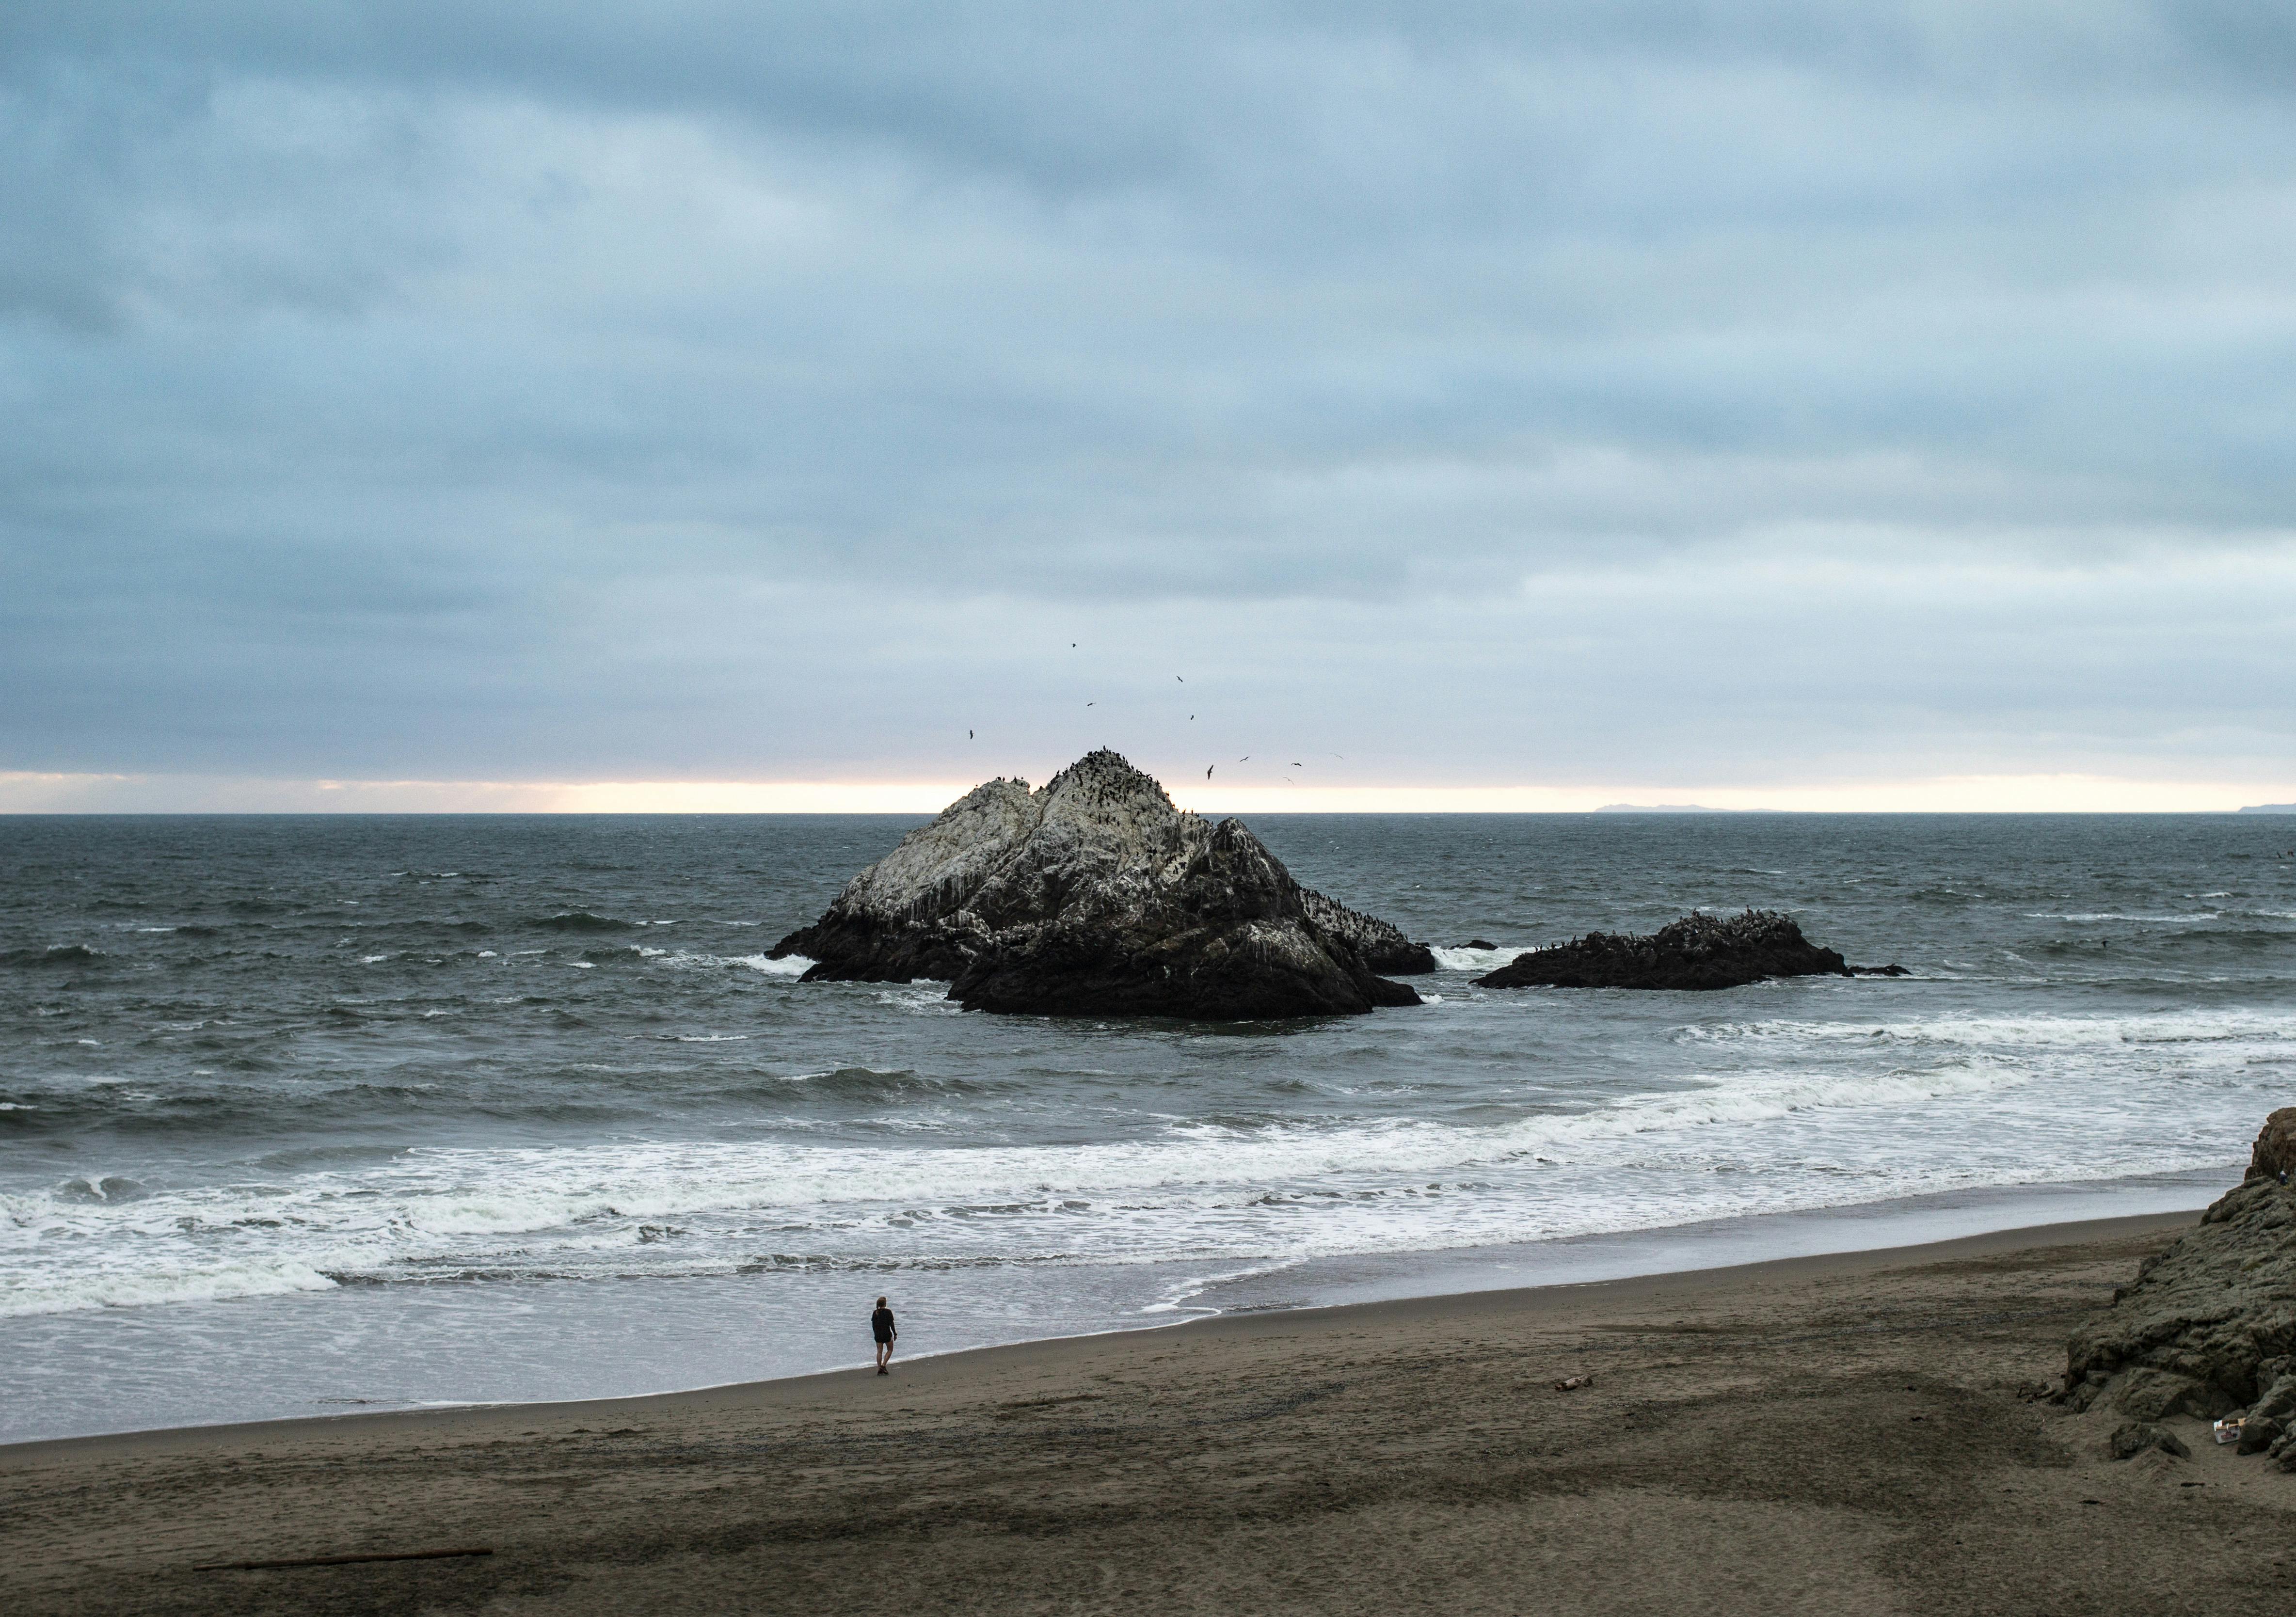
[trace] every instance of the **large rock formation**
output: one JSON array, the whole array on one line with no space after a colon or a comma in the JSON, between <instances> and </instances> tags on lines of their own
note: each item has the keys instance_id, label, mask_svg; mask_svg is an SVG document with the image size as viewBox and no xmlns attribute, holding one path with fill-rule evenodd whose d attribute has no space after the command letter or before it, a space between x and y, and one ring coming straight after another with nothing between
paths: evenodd
<instances>
[{"instance_id":1,"label":"large rock formation","mask_svg":"<svg viewBox=\"0 0 2296 1617\"><path fill-rule=\"evenodd\" d=\"M1858 976L1837 951L1810 945L1793 919L1775 911L1750 910L1726 919L1698 912L1668 924L1652 935L1630 935L1595 932L1564 943L1519 954L1512 963L1476 980L1479 986L1505 988L1537 986L1705 990L1730 988L1773 977L1820 975ZM1902 975L1894 967L1877 971Z\"/></svg>"},{"instance_id":2,"label":"large rock formation","mask_svg":"<svg viewBox=\"0 0 2296 1617\"><path fill-rule=\"evenodd\" d=\"M2112 1308L2071 1336L2061 1398L2079 1410L2103 1403L2143 1423L2181 1413L2207 1418L2245 1409L2249 1422L2243 1451L2267 1450L2286 1468L2296 1471L2296 1188L2279 1182L2279 1156L2296 1131L2296 1107L2274 1112L2259 1139L2250 1177L2208 1209L2197 1228L2143 1263L2134 1283L2117 1291Z\"/></svg>"},{"instance_id":3,"label":"large rock formation","mask_svg":"<svg viewBox=\"0 0 2296 1617\"><path fill-rule=\"evenodd\" d=\"M949 979L951 996L970 1009L1077 1015L1162 1015L1233 1019L1348 1013L1420 1002L1415 992L1378 974L1434 970L1432 954L1390 925L1303 888L1240 821L1210 823L1176 809L1159 784L1111 751L1091 753L1034 793L1022 780L996 780L975 788L850 881L817 922L784 937L771 953L814 960L803 981Z\"/></svg>"}]
</instances>

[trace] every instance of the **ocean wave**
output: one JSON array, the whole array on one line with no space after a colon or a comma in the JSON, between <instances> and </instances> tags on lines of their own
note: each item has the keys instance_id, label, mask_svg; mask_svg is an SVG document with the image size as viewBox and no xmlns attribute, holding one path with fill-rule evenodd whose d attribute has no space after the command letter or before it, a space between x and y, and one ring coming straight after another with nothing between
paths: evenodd
<instances>
[{"instance_id":1,"label":"ocean wave","mask_svg":"<svg viewBox=\"0 0 2296 1617\"><path fill-rule=\"evenodd\" d=\"M800 977L816 962L807 957L796 954L776 960L762 952L739 956L722 956L700 953L673 955L671 963L746 968L768 976L791 978Z\"/></svg>"},{"instance_id":2,"label":"ocean wave","mask_svg":"<svg viewBox=\"0 0 2296 1617\"><path fill-rule=\"evenodd\" d=\"M634 930L636 923L616 918L599 915L586 910L575 910L534 919L530 924L537 927L562 931L586 932Z\"/></svg>"},{"instance_id":3,"label":"ocean wave","mask_svg":"<svg viewBox=\"0 0 2296 1617\"><path fill-rule=\"evenodd\" d=\"M1788 1041L1814 1045L1888 1041L1906 1045L1940 1045L2028 1051L2248 1043L2296 1043L2296 1011L2226 1009L2090 1016L2054 1013L2004 1014L1963 1013L1927 1018L1881 1022L1838 1023L1791 1019L1722 1023L1677 1028L1677 1036L1688 1041Z\"/></svg>"},{"instance_id":4,"label":"ocean wave","mask_svg":"<svg viewBox=\"0 0 2296 1617\"><path fill-rule=\"evenodd\" d=\"M884 1098L925 1095L966 1095L984 1093L996 1087L966 1080L928 1078L908 1069L882 1070L858 1066L791 1074L775 1082L783 1085L804 1085L813 1092L846 1098Z\"/></svg>"},{"instance_id":5,"label":"ocean wave","mask_svg":"<svg viewBox=\"0 0 2296 1617\"><path fill-rule=\"evenodd\" d=\"M0 1318L62 1313L92 1310L228 1301L333 1289L337 1282L297 1256L256 1255L176 1269L111 1269L91 1266L19 1281L0 1302Z\"/></svg>"},{"instance_id":6,"label":"ocean wave","mask_svg":"<svg viewBox=\"0 0 2296 1617\"><path fill-rule=\"evenodd\" d=\"M20 948L0 953L0 965L33 968L46 967L69 967L99 962L110 958L104 951L79 943L70 943L36 948Z\"/></svg>"},{"instance_id":7,"label":"ocean wave","mask_svg":"<svg viewBox=\"0 0 2296 1617\"><path fill-rule=\"evenodd\" d=\"M581 951L580 960L594 964L631 965L667 955L669 951L640 945L619 945L615 946L595 946Z\"/></svg>"},{"instance_id":8,"label":"ocean wave","mask_svg":"<svg viewBox=\"0 0 2296 1617\"><path fill-rule=\"evenodd\" d=\"M1430 951L1441 969L1454 972L1482 974L1508 964L1533 946L1481 949L1464 946L1456 947L1431 946Z\"/></svg>"},{"instance_id":9,"label":"ocean wave","mask_svg":"<svg viewBox=\"0 0 2296 1617\"><path fill-rule=\"evenodd\" d=\"M2045 912L2029 912L2024 919L2060 921L2072 923L2132 922L2161 924L2207 921L2221 919L2221 911L2210 911L2155 913L2109 911L2059 913Z\"/></svg>"},{"instance_id":10,"label":"ocean wave","mask_svg":"<svg viewBox=\"0 0 2296 1617\"><path fill-rule=\"evenodd\" d=\"M1175 1124L1143 1139L1067 1145L927 1147L646 1142L563 1147L420 1147L359 1173L318 1172L275 1184L160 1190L116 1206L49 1193L0 1196L0 1278L37 1245L79 1250L138 1269L131 1281L88 1289L49 1264L38 1284L11 1287L0 1312L50 1311L64 1295L102 1300L228 1294L234 1273L265 1286L419 1262L467 1265L565 1266L576 1253L623 1251L643 1225L732 1220L731 1233L752 1226L915 1229L919 1221L1049 1216L1131 1222L1166 1216L1265 1216L1270 1188L1294 1188L1303 1205L1439 1198L1496 1172L1634 1159L1663 1138L1680 1149L1704 1133L1825 1109L1898 1107L2016 1088L2022 1074L1979 1065L1880 1077L1752 1074L1579 1112L1538 1114L1490 1128L1396 1119L1335 1124ZM791 1081L897 1087L931 1082L859 1067ZM283 1241L292 1254L245 1252Z\"/></svg>"}]
</instances>

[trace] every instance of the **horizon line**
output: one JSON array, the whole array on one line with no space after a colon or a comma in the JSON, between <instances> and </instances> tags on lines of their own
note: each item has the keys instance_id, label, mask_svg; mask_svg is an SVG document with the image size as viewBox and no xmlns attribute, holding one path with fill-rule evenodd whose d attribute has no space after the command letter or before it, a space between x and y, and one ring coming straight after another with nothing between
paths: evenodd
<instances>
[{"instance_id":1,"label":"horizon line","mask_svg":"<svg viewBox=\"0 0 2296 1617\"><path fill-rule=\"evenodd\" d=\"M1765 787L1606 785L1538 786L1166 786L1176 806L1205 815L1284 813L1727 815L1736 813L2235 813L2296 806L2296 784L2136 780L2087 773L1946 776ZM868 814L933 815L971 790L979 781L525 781L302 779L202 775L0 771L0 816L72 815Z\"/></svg>"}]
</instances>

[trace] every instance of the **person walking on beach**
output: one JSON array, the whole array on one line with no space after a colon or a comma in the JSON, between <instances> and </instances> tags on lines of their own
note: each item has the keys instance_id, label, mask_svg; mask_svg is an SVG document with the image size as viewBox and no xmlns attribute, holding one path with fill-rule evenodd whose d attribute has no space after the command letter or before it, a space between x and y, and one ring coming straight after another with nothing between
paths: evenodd
<instances>
[{"instance_id":1,"label":"person walking on beach","mask_svg":"<svg viewBox=\"0 0 2296 1617\"><path fill-rule=\"evenodd\" d=\"M898 1335L894 1314L889 1306L887 1297L880 1296L871 1318L872 1331L876 1343L876 1372L880 1375L889 1375L889 1363Z\"/></svg>"}]
</instances>

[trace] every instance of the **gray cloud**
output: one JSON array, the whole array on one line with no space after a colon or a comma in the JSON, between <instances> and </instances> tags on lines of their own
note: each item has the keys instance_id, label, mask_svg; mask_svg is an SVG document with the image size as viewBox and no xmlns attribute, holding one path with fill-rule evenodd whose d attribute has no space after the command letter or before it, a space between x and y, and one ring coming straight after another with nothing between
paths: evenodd
<instances>
[{"instance_id":1,"label":"gray cloud","mask_svg":"<svg viewBox=\"0 0 2296 1617\"><path fill-rule=\"evenodd\" d=\"M1156 7L937 14L887 5L804 8L218 4L13 6L1 19L0 312L0 767L657 775L961 772L949 729L987 711L1026 757L1096 739L1181 749L1157 679L1181 654L1225 701L1390 770L1462 780L2030 767L2269 772L2288 752L2284 614L2292 538L2296 150L2296 28L2232 5ZM1092 685L1137 732L1070 735Z\"/></svg>"}]
</instances>

